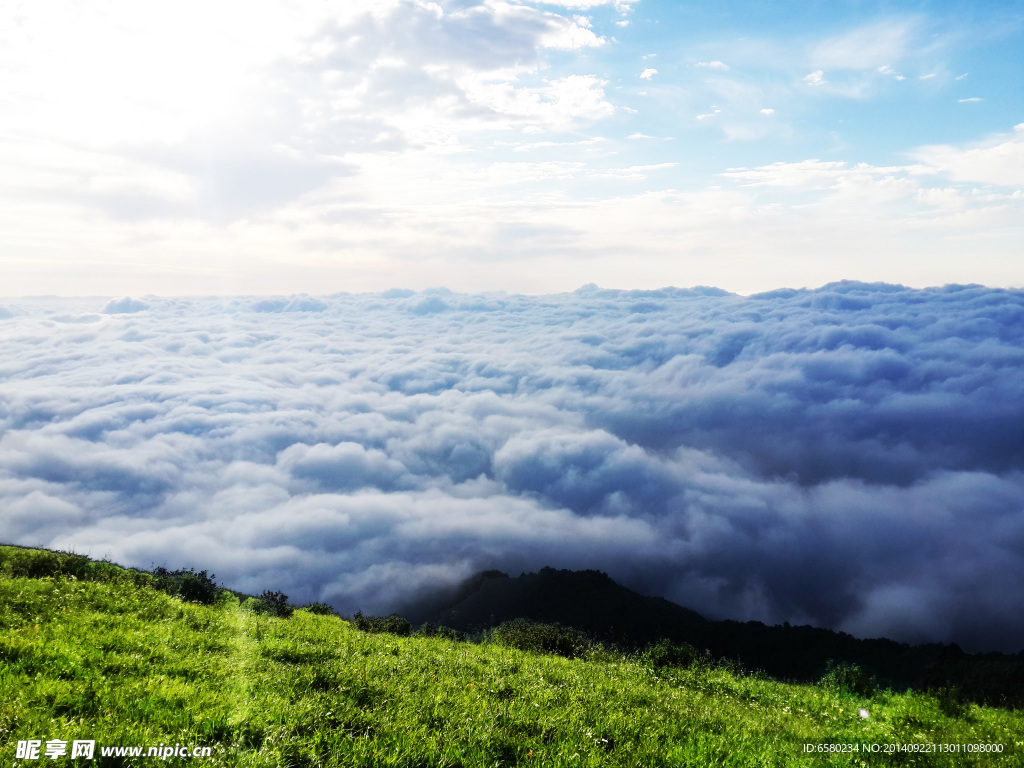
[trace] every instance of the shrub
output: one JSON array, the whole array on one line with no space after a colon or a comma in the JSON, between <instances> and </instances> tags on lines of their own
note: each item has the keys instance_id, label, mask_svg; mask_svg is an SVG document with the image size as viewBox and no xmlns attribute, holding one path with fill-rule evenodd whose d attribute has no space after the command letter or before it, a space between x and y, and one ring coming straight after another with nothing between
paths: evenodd
<instances>
[{"instance_id":1,"label":"shrub","mask_svg":"<svg viewBox=\"0 0 1024 768\"><path fill-rule=\"evenodd\" d=\"M501 624L491 631L491 639L501 645L531 652L556 654L567 658L585 657L599 646L584 633L570 627L564 627L558 624L544 624L519 618Z\"/></svg>"},{"instance_id":2,"label":"shrub","mask_svg":"<svg viewBox=\"0 0 1024 768\"><path fill-rule=\"evenodd\" d=\"M946 685L930 690L929 694L934 697L940 709L947 717L955 719L962 718L969 710L968 698L962 688L956 685Z\"/></svg>"},{"instance_id":3,"label":"shrub","mask_svg":"<svg viewBox=\"0 0 1024 768\"><path fill-rule=\"evenodd\" d=\"M455 629L445 626L432 626L429 622L425 622L416 630L415 635L422 637L437 637L454 641L462 641L466 639L465 633Z\"/></svg>"},{"instance_id":4,"label":"shrub","mask_svg":"<svg viewBox=\"0 0 1024 768\"><path fill-rule=\"evenodd\" d=\"M287 604L287 596L283 592L266 590L257 598L251 598L244 603L245 607L256 614L267 615L280 618L289 618L295 609Z\"/></svg>"},{"instance_id":5,"label":"shrub","mask_svg":"<svg viewBox=\"0 0 1024 768\"><path fill-rule=\"evenodd\" d=\"M250 596L240 602L242 609L253 613L262 613L262 604L259 598Z\"/></svg>"},{"instance_id":6,"label":"shrub","mask_svg":"<svg viewBox=\"0 0 1024 768\"><path fill-rule=\"evenodd\" d=\"M665 639L663 639L656 644L648 647L640 657L657 670L668 668L685 668L708 661L707 653L698 651L694 646L686 643L676 645Z\"/></svg>"},{"instance_id":7,"label":"shrub","mask_svg":"<svg viewBox=\"0 0 1024 768\"><path fill-rule=\"evenodd\" d=\"M198 571L191 568L171 571L161 567L156 567L153 572L157 588L171 595L187 601L208 605L212 605L218 600L221 590L214 580L215 574L208 574L206 570Z\"/></svg>"},{"instance_id":8,"label":"shrub","mask_svg":"<svg viewBox=\"0 0 1024 768\"><path fill-rule=\"evenodd\" d=\"M878 687L875 677L867 673L855 664L828 660L826 668L826 672L819 682L820 687L837 692L854 694L859 696L870 697Z\"/></svg>"},{"instance_id":9,"label":"shrub","mask_svg":"<svg viewBox=\"0 0 1024 768\"><path fill-rule=\"evenodd\" d=\"M360 610L354 614L352 621L356 628L362 631L370 633L388 633L406 637L411 634L411 623L403 617L397 614L392 614L386 617L372 617L364 616Z\"/></svg>"},{"instance_id":10,"label":"shrub","mask_svg":"<svg viewBox=\"0 0 1024 768\"><path fill-rule=\"evenodd\" d=\"M304 610L317 615L337 615L332 606L318 601L302 607Z\"/></svg>"}]
</instances>

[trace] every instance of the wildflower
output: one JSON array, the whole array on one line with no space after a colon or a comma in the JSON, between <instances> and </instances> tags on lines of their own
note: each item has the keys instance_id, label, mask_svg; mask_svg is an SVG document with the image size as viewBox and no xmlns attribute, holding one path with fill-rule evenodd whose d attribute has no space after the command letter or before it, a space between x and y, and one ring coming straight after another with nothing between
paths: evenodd
<instances>
[{"instance_id":1,"label":"wildflower","mask_svg":"<svg viewBox=\"0 0 1024 768\"><path fill-rule=\"evenodd\" d=\"M869 718L869 714L867 710L862 708L858 711L862 719L867 719Z\"/></svg>"}]
</instances>

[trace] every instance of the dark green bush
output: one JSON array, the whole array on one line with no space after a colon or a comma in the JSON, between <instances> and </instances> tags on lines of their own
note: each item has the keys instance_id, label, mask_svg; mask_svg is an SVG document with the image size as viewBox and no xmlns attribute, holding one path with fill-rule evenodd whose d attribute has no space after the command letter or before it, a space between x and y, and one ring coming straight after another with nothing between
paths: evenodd
<instances>
[{"instance_id":1,"label":"dark green bush","mask_svg":"<svg viewBox=\"0 0 1024 768\"><path fill-rule=\"evenodd\" d=\"M388 633L406 637L411 634L411 623L403 617L397 614L392 614L386 617L380 617L364 616L360 610L353 615L352 623L361 631L372 633Z\"/></svg>"},{"instance_id":2,"label":"dark green bush","mask_svg":"<svg viewBox=\"0 0 1024 768\"><path fill-rule=\"evenodd\" d=\"M466 638L466 634L458 630L445 626L433 626L428 622L424 622L416 631L414 635L424 637L438 637L454 641L464 641Z\"/></svg>"},{"instance_id":3,"label":"dark green bush","mask_svg":"<svg viewBox=\"0 0 1024 768\"><path fill-rule=\"evenodd\" d=\"M315 602L302 607L304 610L317 615L337 615L333 607L327 604L319 602Z\"/></svg>"},{"instance_id":4,"label":"dark green bush","mask_svg":"<svg viewBox=\"0 0 1024 768\"><path fill-rule=\"evenodd\" d=\"M204 570L200 571L191 568L170 571L162 567L157 567L152 571L156 581L155 586L170 595L188 601L208 605L214 604L217 600L221 590L214 580L216 576Z\"/></svg>"},{"instance_id":5,"label":"dark green bush","mask_svg":"<svg viewBox=\"0 0 1024 768\"><path fill-rule=\"evenodd\" d=\"M829 690L866 697L870 697L878 687L877 680L856 664L841 662L836 662L829 660L826 667L826 672L819 682L820 686Z\"/></svg>"},{"instance_id":6,"label":"dark green bush","mask_svg":"<svg viewBox=\"0 0 1024 768\"><path fill-rule=\"evenodd\" d=\"M664 638L656 644L648 647L640 657L657 670L668 668L685 668L698 664L706 664L710 661L707 653L699 651L693 646L687 643L676 645Z\"/></svg>"},{"instance_id":7,"label":"dark green bush","mask_svg":"<svg viewBox=\"0 0 1024 768\"><path fill-rule=\"evenodd\" d=\"M257 598L248 600L245 604L249 609L258 614L282 618L288 618L294 613L294 608L287 603L287 596L283 592L266 590Z\"/></svg>"},{"instance_id":8,"label":"dark green bush","mask_svg":"<svg viewBox=\"0 0 1024 768\"><path fill-rule=\"evenodd\" d=\"M584 633L570 627L564 627L558 624L544 624L519 618L503 623L491 631L491 640L505 646L533 652L554 654L568 658L584 657L599 647L591 638Z\"/></svg>"},{"instance_id":9,"label":"dark green bush","mask_svg":"<svg viewBox=\"0 0 1024 768\"><path fill-rule=\"evenodd\" d=\"M969 700L962 688L957 685L945 685L941 687L929 690L929 694L935 698L940 710L948 717L956 719L964 717L969 710Z\"/></svg>"}]
</instances>

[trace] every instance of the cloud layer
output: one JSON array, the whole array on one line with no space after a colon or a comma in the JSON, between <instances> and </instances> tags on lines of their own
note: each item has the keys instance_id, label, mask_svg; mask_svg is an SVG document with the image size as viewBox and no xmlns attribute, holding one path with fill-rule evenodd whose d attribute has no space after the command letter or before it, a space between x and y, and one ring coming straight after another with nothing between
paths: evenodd
<instances>
[{"instance_id":1,"label":"cloud layer","mask_svg":"<svg viewBox=\"0 0 1024 768\"><path fill-rule=\"evenodd\" d=\"M614 291L589 287L558 296L461 295L444 290L234 299L15 300L0 308L5 354L0 364L0 484L6 541L68 548L134 565L200 566L239 590L282 589L297 600L327 600L343 611L386 611L479 569L600 568L636 590L663 595L712 617L815 623L860 635L957 642L976 650L1024 648L1024 368L1024 292L964 286L917 290L882 284L836 283L817 290L783 290L743 298L714 289Z\"/></svg>"}]
</instances>

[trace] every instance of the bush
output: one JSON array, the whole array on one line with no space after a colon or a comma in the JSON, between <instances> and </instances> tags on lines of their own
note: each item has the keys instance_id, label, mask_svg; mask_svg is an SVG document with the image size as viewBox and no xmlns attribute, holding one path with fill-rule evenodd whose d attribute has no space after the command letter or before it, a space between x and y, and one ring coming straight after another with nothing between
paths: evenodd
<instances>
[{"instance_id":1,"label":"bush","mask_svg":"<svg viewBox=\"0 0 1024 768\"><path fill-rule=\"evenodd\" d=\"M156 582L155 586L168 594L190 602L211 605L217 602L221 590L214 580L215 574L208 574L206 570L198 571L191 568L171 571L161 567L156 567L153 572Z\"/></svg>"},{"instance_id":2,"label":"bush","mask_svg":"<svg viewBox=\"0 0 1024 768\"><path fill-rule=\"evenodd\" d=\"M859 696L870 697L878 687L875 677L870 675L855 664L842 662L837 663L829 659L826 668L826 672L819 682L820 686L831 691L854 694Z\"/></svg>"},{"instance_id":3,"label":"bush","mask_svg":"<svg viewBox=\"0 0 1024 768\"><path fill-rule=\"evenodd\" d=\"M253 613L262 613L262 604L259 598L250 596L241 601L240 605L243 610Z\"/></svg>"},{"instance_id":4,"label":"bush","mask_svg":"<svg viewBox=\"0 0 1024 768\"><path fill-rule=\"evenodd\" d=\"M956 685L946 685L930 690L929 694L934 697L940 709L947 717L955 719L964 717L969 710L968 698L962 688Z\"/></svg>"},{"instance_id":5,"label":"bush","mask_svg":"<svg viewBox=\"0 0 1024 768\"><path fill-rule=\"evenodd\" d=\"M598 647L594 641L584 633L570 627L564 627L558 624L548 624L533 622L519 618L503 623L491 631L491 639L499 644L517 649L539 653L550 653L569 658L585 657Z\"/></svg>"},{"instance_id":6,"label":"bush","mask_svg":"<svg viewBox=\"0 0 1024 768\"><path fill-rule=\"evenodd\" d=\"M425 622L416 630L415 635L422 637L437 637L453 641L462 641L466 639L466 634L460 631L446 626L432 626L429 622Z\"/></svg>"},{"instance_id":7,"label":"bush","mask_svg":"<svg viewBox=\"0 0 1024 768\"><path fill-rule=\"evenodd\" d=\"M279 591L265 590L259 598L251 598L244 603L245 607L256 614L265 615L281 618L288 618L293 614L294 608L287 603L287 595Z\"/></svg>"},{"instance_id":8,"label":"bush","mask_svg":"<svg viewBox=\"0 0 1024 768\"><path fill-rule=\"evenodd\" d=\"M648 647L640 657L657 670L668 668L685 668L698 664L706 664L709 660L707 653L698 651L695 647L689 644L674 645L665 638L656 644Z\"/></svg>"},{"instance_id":9,"label":"bush","mask_svg":"<svg viewBox=\"0 0 1024 768\"><path fill-rule=\"evenodd\" d=\"M315 602L302 607L305 610L316 615L337 615L334 609L328 604L317 602Z\"/></svg>"},{"instance_id":10,"label":"bush","mask_svg":"<svg viewBox=\"0 0 1024 768\"><path fill-rule=\"evenodd\" d=\"M388 633L406 637L411 634L411 623L403 617L397 614L392 614L386 617L372 617L364 616L360 610L354 614L352 621L356 628L362 631L370 633Z\"/></svg>"}]
</instances>

